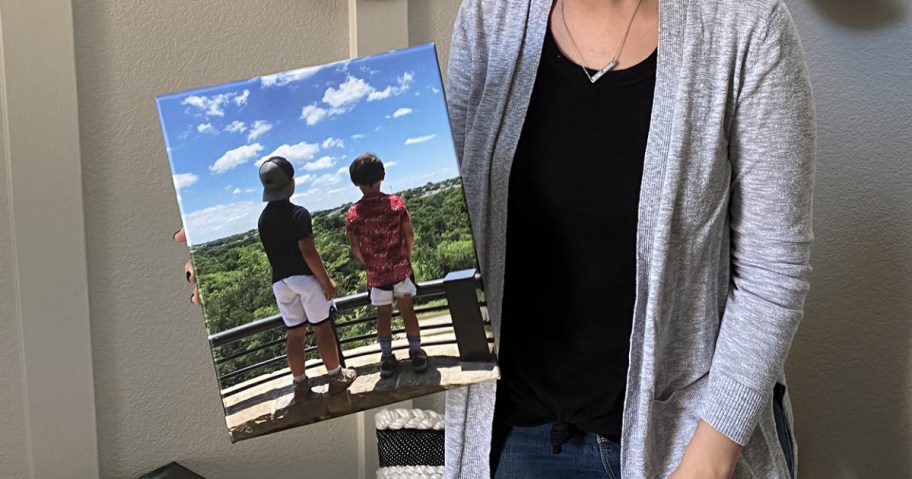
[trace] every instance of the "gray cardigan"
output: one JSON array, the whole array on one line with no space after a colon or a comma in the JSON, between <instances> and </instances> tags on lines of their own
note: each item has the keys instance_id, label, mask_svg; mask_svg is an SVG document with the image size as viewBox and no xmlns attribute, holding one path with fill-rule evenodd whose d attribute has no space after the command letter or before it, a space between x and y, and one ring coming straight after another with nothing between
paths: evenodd
<instances>
[{"instance_id":1,"label":"gray cardigan","mask_svg":"<svg viewBox=\"0 0 912 479\"><path fill-rule=\"evenodd\" d=\"M808 284L815 146L815 115L805 61L792 18L781 0L661 0L657 77L639 206L636 295L622 438L622 472L624 479L665 477L674 470L700 418L744 447L735 478L788 478L783 452L778 442L771 400L776 382L784 384L783 365L801 317ZM454 28L448 72L448 104L487 293L495 338L499 339L509 172L538 66L551 0L464 0ZM447 393L446 477L488 478L495 383L487 382ZM785 410L791 431L791 407L786 395ZM550 300L531 296L528 301Z\"/></svg>"}]
</instances>

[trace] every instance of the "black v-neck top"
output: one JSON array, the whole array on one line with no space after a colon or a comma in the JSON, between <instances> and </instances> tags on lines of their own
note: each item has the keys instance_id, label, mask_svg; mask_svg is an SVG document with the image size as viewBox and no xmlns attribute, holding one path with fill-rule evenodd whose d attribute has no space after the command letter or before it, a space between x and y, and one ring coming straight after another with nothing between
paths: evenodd
<instances>
[{"instance_id":1,"label":"black v-neck top","mask_svg":"<svg viewBox=\"0 0 912 479\"><path fill-rule=\"evenodd\" d=\"M638 203L655 83L657 51L638 65L607 73L592 85L579 65L564 56L548 31L522 132L512 165L509 189L505 283L499 356L502 378L499 382L495 416L500 423L526 427L554 421L619 440L620 435L635 294Z\"/></svg>"}]
</instances>

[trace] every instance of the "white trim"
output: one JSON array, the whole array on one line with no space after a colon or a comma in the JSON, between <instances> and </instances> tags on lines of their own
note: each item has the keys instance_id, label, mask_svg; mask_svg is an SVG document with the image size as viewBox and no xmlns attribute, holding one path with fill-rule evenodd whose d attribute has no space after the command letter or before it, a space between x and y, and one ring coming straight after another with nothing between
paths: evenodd
<instances>
[{"instance_id":1,"label":"white trim","mask_svg":"<svg viewBox=\"0 0 912 479\"><path fill-rule=\"evenodd\" d=\"M353 58L408 47L408 0L348 0L349 26L349 55ZM378 468L379 462L377 456L376 435L371 418L372 412L357 412L358 468L358 479L365 479ZM411 407L411 400L399 404Z\"/></svg>"},{"instance_id":2,"label":"white trim","mask_svg":"<svg viewBox=\"0 0 912 479\"><path fill-rule=\"evenodd\" d=\"M349 52L351 57L365 56L392 50L408 47L408 0L349 0L349 37L350 45Z\"/></svg>"},{"instance_id":3,"label":"white trim","mask_svg":"<svg viewBox=\"0 0 912 479\"><path fill-rule=\"evenodd\" d=\"M84 223L72 9L70 0L0 0L0 103L3 143L2 159L8 174L9 223L13 270L10 274L15 292L14 318L20 334L25 428L23 441L27 442L29 477L99 477Z\"/></svg>"},{"instance_id":4,"label":"white trim","mask_svg":"<svg viewBox=\"0 0 912 479\"><path fill-rule=\"evenodd\" d=\"M366 458L369 453L367 450L367 427L365 414L363 411L357 413L357 419L356 423L358 447L358 479L367 479L366 473L367 469L366 464Z\"/></svg>"}]
</instances>

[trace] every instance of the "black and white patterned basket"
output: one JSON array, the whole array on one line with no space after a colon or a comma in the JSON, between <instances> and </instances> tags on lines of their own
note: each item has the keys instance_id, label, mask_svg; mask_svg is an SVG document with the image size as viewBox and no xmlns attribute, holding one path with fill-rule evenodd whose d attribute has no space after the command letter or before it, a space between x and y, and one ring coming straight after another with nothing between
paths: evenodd
<instances>
[{"instance_id":1,"label":"black and white patterned basket","mask_svg":"<svg viewBox=\"0 0 912 479\"><path fill-rule=\"evenodd\" d=\"M444 417L436 412L418 409L389 409L378 412L375 416L380 467L377 472L377 479L442 479L444 470Z\"/></svg>"}]
</instances>

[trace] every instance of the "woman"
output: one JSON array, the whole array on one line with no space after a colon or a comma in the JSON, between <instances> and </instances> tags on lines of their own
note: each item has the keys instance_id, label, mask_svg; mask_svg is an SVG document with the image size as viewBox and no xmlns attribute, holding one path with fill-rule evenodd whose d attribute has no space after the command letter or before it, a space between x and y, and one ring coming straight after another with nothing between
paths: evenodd
<instances>
[{"instance_id":1,"label":"woman","mask_svg":"<svg viewBox=\"0 0 912 479\"><path fill-rule=\"evenodd\" d=\"M802 52L791 17L781 0L465 0L455 25L448 72L448 102L504 379L447 393L447 477L480 477L769 478L794 477L795 459L789 402L782 370L807 295L815 139L813 103Z\"/></svg>"},{"instance_id":2,"label":"woman","mask_svg":"<svg viewBox=\"0 0 912 479\"><path fill-rule=\"evenodd\" d=\"M465 0L453 33L448 74L448 101L504 376L497 386L486 382L447 394L447 477L516 477L793 477L795 459L783 365L801 314L808 284L815 135L813 103L800 44L790 15L780 0Z\"/></svg>"}]
</instances>

